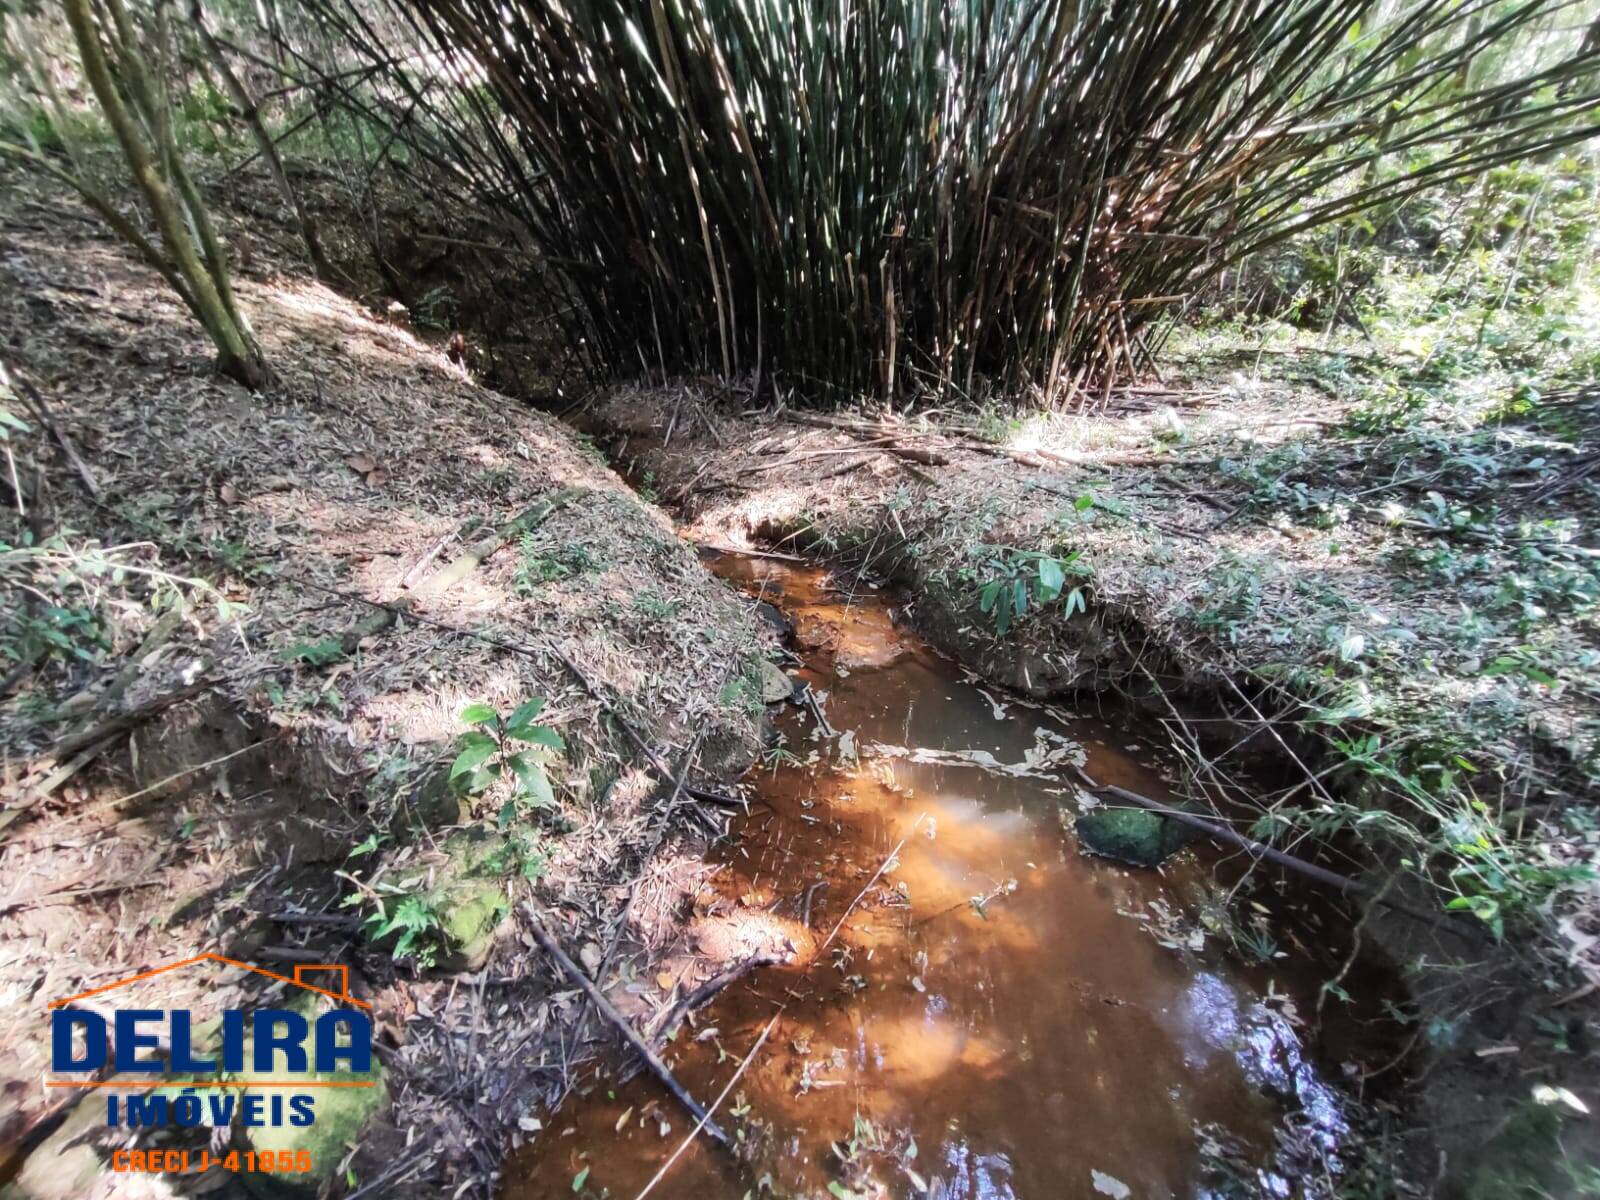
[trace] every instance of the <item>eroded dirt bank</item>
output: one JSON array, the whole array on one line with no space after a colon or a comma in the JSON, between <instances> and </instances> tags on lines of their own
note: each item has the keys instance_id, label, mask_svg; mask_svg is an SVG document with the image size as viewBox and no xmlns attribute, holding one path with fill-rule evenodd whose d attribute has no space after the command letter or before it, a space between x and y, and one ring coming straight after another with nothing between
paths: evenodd
<instances>
[{"instance_id":1,"label":"eroded dirt bank","mask_svg":"<svg viewBox=\"0 0 1600 1200\"><path fill-rule=\"evenodd\" d=\"M1328 1196L1336 1186L1347 1144L1365 1131L1333 1080L1393 1057L1395 1034L1383 1019L1384 980L1363 963L1350 982L1362 1001L1317 1021L1319 980L1342 961L1339 932L1292 891L1253 888L1254 918L1243 931L1218 918L1239 870L1204 850L1183 852L1151 872L1090 855L1076 828L1080 814L1112 815L1070 781L1072 767L1164 799L1176 764L1151 724L1096 721L986 685L888 619L897 597L818 568L724 554L715 569L781 609L793 621L797 684L809 690L777 720L778 742L751 776L752 812L685 887L695 919L667 973L705 957L734 964L759 953L782 961L738 980L679 1029L666 1013L650 1024L677 1076L703 1097L735 1092L717 1113L733 1145L695 1142L650 1194L673 1197L742 1194L754 1180L781 1196L1004 1198L1083 1194ZM663 1102L657 1081L601 1068L585 1079L550 1131L507 1165L507 1198L640 1194L681 1141L684 1121Z\"/></svg>"},{"instance_id":2,"label":"eroded dirt bank","mask_svg":"<svg viewBox=\"0 0 1600 1200\"><path fill-rule=\"evenodd\" d=\"M760 666L774 639L751 605L711 576L670 527L564 427L475 385L441 351L295 271L274 269L273 244L248 222L231 225L242 303L260 330L276 380L255 395L213 375L203 337L169 292L57 190L8 174L0 220L0 348L9 376L1 604L15 659L0 714L6 768L0 858L0 986L13 1011L2 1044L7 1195L44 1198L238 1188L231 1178L144 1180L109 1175L96 1109L46 1090L49 1001L208 951L289 974L299 963L350 963L352 994L374 1006L380 1082L315 1145L312 1175L254 1182L270 1190L486 1195L505 1152L606 1036L521 929L524 903L592 970L648 974L652 953L633 932L673 918L645 895L628 910L638 876L662 861L693 860L726 819L723 808L671 793L655 761L701 784L736 777L761 745ZM209 961L135 986L145 1007L206 1010L295 998L292 987ZM457 756L534 699L538 785L514 796L505 775L446 778ZM245 1144L242 1131L200 1129L140 1137L138 1145Z\"/></svg>"},{"instance_id":3,"label":"eroded dirt bank","mask_svg":"<svg viewBox=\"0 0 1600 1200\"><path fill-rule=\"evenodd\" d=\"M1286 521L1262 500L1311 455L1300 444L1333 425L1362 418L1319 397L1315 413L1292 388L1241 397L1191 382L1124 395L1109 413L986 429L960 419L914 421L773 411L713 385L605 391L575 414L639 486L681 512L689 534L700 542L828 561L848 579L893 582L906 597L904 614L931 642L989 679L1038 697L1111 695L1163 720L1194 786L1222 795L1258 779L1284 779L1333 813L1364 804L1362 787L1303 735L1308 707L1294 680L1336 678L1366 643L1428 647L1357 683L1367 705L1336 718L1418 740L1469 732L1475 770L1494 771L1490 803L1500 809L1541 795L1544 815L1593 798L1584 773L1596 725L1589 697L1474 676L1474 660L1438 636L1461 619L1449 588L1414 588L1409 563L1436 547L1436 531L1392 520L1348 520L1332 535ZM1497 941L1475 922L1452 913L1429 925L1368 905L1357 938L1407 968L1413 1000L1400 1015L1406 1054L1359 1071L1349 1084L1408 1070L1415 1081L1385 1149L1408 1186L1440 1195L1497 1195L1532 1178L1565 1187L1552 1133L1562 1118L1529 1097L1534 1078L1591 1097L1597 1077L1583 1031L1595 1013L1594 912L1568 902L1555 938ZM983 591L997 579L1029 584L1040 552L1067 568L1061 598L999 630ZM1349 843L1324 850L1325 862L1362 872L1372 889L1426 906L1400 861L1363 862ZM1580 1122L1563 1130L1565 1152L1581 1163L1589 1140ZM1551 862L1585 862L1582 837L1549 849ZM1062 603L1071 587L1082 587L1083 612Z\"/></svg>"}]
</instances>

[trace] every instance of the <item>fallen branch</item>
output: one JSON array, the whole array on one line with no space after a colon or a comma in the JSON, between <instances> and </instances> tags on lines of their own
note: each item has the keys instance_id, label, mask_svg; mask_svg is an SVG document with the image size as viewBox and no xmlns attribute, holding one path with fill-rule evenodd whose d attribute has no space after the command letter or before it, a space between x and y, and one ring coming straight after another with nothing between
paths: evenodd
<instances>
[{"instance_id":1,"label":"fallen branch","mask_svg":"<svg viewBox=\"0 0 1600 1200\"><path fill-rule=\"evenodd\" d=\"M808 560L802 556L748 547L738 547L716 542L701 542L697 544L702 548L723 554L798 563L806 563Z\"/></svg>"},{"instance_id":2,"label":"fallen branch","mask_svg":"<svg viewBox=\"0 0 1600 1200\"><path fill-rule=\"evenodd\" d=\"M560 649L552 647L551 651L599 704L603 712L615 719L625 734L645 758L657 775L663 778L672 778L672 772L650 745L637 733L601 690L573 660ZM748 804L737 798L686 784L683 791L698 801L748 812Z\"/></svg>"},{"instance_id":3,"label":"fallen branch","mask_svg":"<svg viewBox=\"0 0 1600 1200\"><path fill-rule=\"evenodd\" d=\"M529 903L523 903L522 909L532 935L566 975L584 992L602 1015L641 1058L668 1090L699 1122L697 1129L702 1128L723 1145L732 1146L732 1140L676 1079L666 1065L547 932Z\"/></svg>"},{"instance_id":4,"label":"fallen branch","mask_svg":"<svg viewBox=\"0 0 1600 1200\"><path fill-rule=\"evenodd\" d=\"M207 691L219 681L211 678L203 678L191 684L148 699L121 713L106 719L90 727L69 734L56 743L51 753L57 760L74 755L115 735L132 729L172 706Z\"/></svg>"},{"instance_id":5,"label":"fallen branch","mask_svg":"<svg viewBox=\"0 0 1600 1200\"><path fill-rule=\"evenodd\" d=\"M105 691L96 696L87 688L62 702L50 719L60 721L73 716L97 703L102 709L118 701L139 674L142 663L154 651L164 644L180 626L187 612L186 607L179 603L160 618L140 644L126 660Z\"/></svg>"},{"instance_id":6,"label":"fallen branch","mask_svg":"<svg viewBox=\"0 0 1600 1200\"><path fill-rule=\"evenodd\" d=\"M418 589L420 593L436 596L465 579L506 542L537 527L556 511L584 493L586 489L570 488L555 493L526 509L512 520L495 529L429 579Z\"/></svg>"},{"instance_id":7,"label":"fallen branch","mask_svg":"<svg viewBox=\"0 0 1600 1200\"><path fill-rule=\"evenodd\" d=\"M8 371L0 363L0 381L14 382L22 392L25 398L36 411L37 416L69 461L91 499L98 501L100 497L99 487L92 473L79 454L75 445L58 422L41 393L19 373Z\"/></svg>"},{"instance_id":8,"label":"fallen branch","mask_svg":"<svg viewBox=\"0 0 1600 1200\"><path fill-rule=\"evenodd\" d=\"M46 798L111 746L119 735L135 727L171 706L208 690L218 681L204 679L179 689L150 699L128 711L66 736L52 748L50 760L58 764L18 802L0 814L0 829L5 828L20 815Z\"/></svg>"},{"instance_id":9,"label":"fallen branch","mask_svg":"<svg viewBox=\"0 0 1600 1200\"><path fill-rule=\"evenodd\" d=\"M934 449L893 443L881 447L887 453L910 461L933 466L948 465L951 460L948 455Z\"/></svg>"},{"instance_id":10,"label":"fallen branch","mask_svg":"<svg viewBox=\"0 0 1600 1200\"><path fill-rule=\"evenodd\" d=\"M783 1011L780 1007L780 1011L771 1018L758 1039L712 1104L705 1117L687 1135L638 1195L635 1200L643 1200L687 1148L703 1128L715 1128L710 1122L710 1114L716 1110L742 1076L768 1038L775 1027Z\"/></svg>"},{"instance_id":11,"label":"fallen branch","mask_svg":"<svg viewBox=\"0 0 1600 1200\"><path fill-rule=\"evenodd\" d=\"M650 1025L650 1041L658 1046L666 1040L689 1013L702 1007L723 990L756 968L781 964L788 960L781 956L763 953L754 955L714 974L682 997Z\"/></svg>"},{"instance_id":12,"label":"fallen branch","mask_svg":"<svg viewBox=\"0 0 1600 1200\"><path fill-rule=\"evenodd\" d=\"M1109 796L1187 825L1214 839L1236 846L1258 860L1268 861L1349 895L1373 900L1422 922L1469 937L1466 927L1443 920L1439 915L1411 908L1355 880L1243 835L1227 826L1170 806L1116 785L1098 784L1080 768L1073 768L1084 788L1095 794Z\"/></svg>"}]
</instances>

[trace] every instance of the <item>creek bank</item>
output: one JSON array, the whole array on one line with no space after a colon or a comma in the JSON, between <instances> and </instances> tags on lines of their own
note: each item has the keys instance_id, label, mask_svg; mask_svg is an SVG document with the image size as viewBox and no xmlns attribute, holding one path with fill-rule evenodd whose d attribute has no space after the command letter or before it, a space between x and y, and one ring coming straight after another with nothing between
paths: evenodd
<instances>
[{"instance_id":1,"label":"creek bank","mask_svg":"<svg viewBox=\"0 0 1600 1200\"><path fill-rule=\"evenodd\" d=\"M764 1177L775 1194L876 1196L1074 1194L1101 1177L1138 1195L1202 1195L1239 1176L1262 1180L1262 1194L1326 1196L1317 1181L1336 1170L1353 1112L1328 1082L1341 1070L1387 1058L1377 982L1360 966L1361 1015L1320 1027L1316 1052L1301 1042L1299 1015L1314 1011L1321 972L1337 968L1336 935L1313 917L1293 936L1300 896L1259 887L1256 931L1275 947L1264 960L1241 951L1214 912L1233 869L1203 850L1174 857L1162 871L1132 871L1088 854L1073 832L1075 812L1108 813L1071 783L1075 768L1163 798L1175 764L1156 729L1102 722L988 687L884 618L895 593L852 588L847 574L746 556L719 555L714 567L819 636L793 667L808 699L779 715L777 745L751 781L754 804L691 897L698 914L677 954L686 968L783 947L782 960L720 993L662 1053L696 1096L722 1095L739 1063L738 1094L717 1117L735 1137L736 1150L700 1144L678 1161L655 1193L667 1197L738 1195ZM601 1064L562 1116L559 1135L544 1134L507 1165L507 1200L637 1194L676 1144L680 1123L653 1082ZM861 647L876 647L879 666L862 666Z\"/></svg>"},{"instance_id":2,"label":"creek bank","mask_svg":"<svg viewBox=\"0 0 1600 1200\"><path fill-rule=\"evenodd\" d=\"M825 560L858 586L891 582L905 599L903 616L931 642L987 679L1036 697L1107 696L1165 720L1193 762L1206 764L1201 793L1255 776L1304 781L1333 808L1382 804L1373 790L1311 755L1326 742L1306 739L1308 704L1294 693L1295 680L1339 678L1364 645L1390 630L1425 645L1453 622L1448 594L1416 590L1390 565L1432 547L1429 533L1355 522L1328 536L1241 514L1260 501L1227 467L1229 454L1281 457L1328 427L1330 402L1319 396L1315 418L1305 418L1305 398L1288 389L1227 405L1180 413L1132 392L1103 414L1015 424L1000 436L959 421L917 422L744 408L740 392L699 382L664 388L620 387L598 395L572 417L606 447L629 477L681 513L686 535L704 544ZM1523 1135L1512 1117L1530 1104L1528 1078L1538 1076L1596 1098L1593 1065L1553 1047L1539 1029L1553 1020L1581 1030L1596 1014L1595 914L1581 906L1564 918L1559 939L1494 942L1468 920L1460 936L1375 909L1362 917L1357 936L1407 968L1414 997L1409 1061L1417 1075L1391 1152L1413 1179L1437 1179L1445 1195L1494 1188ZM1374 727L1418 739L1489 714L1472 749L1476 769L1511 806L1539 793L1580 808L1593 794L1577 767L1594 726L1590 701L1569 690L1548 701L1517 681L1478 682L1468 691L1434 664L1386 681L1385 706L1320 719L1348 721L1354 739ZM1027 614L1000 637L980 594L993 579L1029 584L1038 552L1080 569L1088 611L1074 615L1061 603ZM1366 859L1366 883L1419 909L1441 903L1399 867ZM1488 1102L1503 1113L1479 1126L1459 1123L1461 1106ZM1581 1159L1591 1133L1568 1125L1564 1144ZM1556 844L1556 861L1583 861L1581 847ZM1155 390L1177 407L1187 403L1182 384ZM1550 775L1522 775L1535 763L1553 764Z\"/></svg>"},{"instance_id":3,"label":"creek bank","mask_svg":"<svg viewBox=\"0 0 1600 1200\"><path fill-rule=\"evenodd\" d=\"M656 894L631 905L637 878L669 863L689 872L727 817L712 805L662 803L671 786L652 761L717 787L750 764L764 737L763 671L776 637L754 608L710 575L670 525L564 426L476 385L448 355L294 269L269 225L228 221L241 305L253 315L276 379L254 394L212 374L205 338L167 287L52 184L7 171L0 184L0 337L7 368L48 403L54 431L32 416L9 438L0 632L25 637L35 594L73 616L74 653L46 654L0 703L7 764L0 927L8 987L42 1001L208 950L283 972L307 961L349 963L351 994L372 1005L386 1101L343 1122L318 1176L335 1193L376 1183L411 1196L488 1194L521 1120L565 1094L571 1070L604 1039L520 928L515 906L529 901L568 946L617 945L607 984L652 970L654 940L677 916ZM60 1109L35 1085L49 1061L46 1024L17 1020L1 1036L0 1141L31 1154L7 1194L44 1197L63 1170L108 1188L105 1139L61 1140L94 1106ZM506 716L537 697L543 799L512 805L496 780L451 787L448 776L480 705ZM145 1008L255 1007L285 986L211 961L139 984ZM62 768L63 733L87 750ZM86 484L62 446L72 444L92 472ZM393 958L407 932L412 961Z\"/></svg>"}]
</instances>

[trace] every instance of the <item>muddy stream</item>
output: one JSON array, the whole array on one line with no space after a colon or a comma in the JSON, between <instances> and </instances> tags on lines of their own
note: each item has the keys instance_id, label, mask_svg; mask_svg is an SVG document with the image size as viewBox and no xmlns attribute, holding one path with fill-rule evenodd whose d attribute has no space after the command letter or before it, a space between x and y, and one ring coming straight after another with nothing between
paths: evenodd
<instances>
[{"instance_id":1,"label":"muddy stream","mask_svg":"<svg viewBox=\"0 0 1600 1200\"><path fill-rule=\"evenodd\" d=\"M1264 961L1251 966L1202 920L1209 900L1243 868L1204 848L1184 852L1157 870L1134 870L1081 852L1071 824L1082 798L1060 766L1078 760L1095 779L1168 797L1157 728L1120 727L1033 704L981 685L893 624L886 601L870 589L842 595L821 571L718 555L713 570L778 606L795 625L802 668L834 736L801 704L777 717L781 746L748 777L757 798L690 897L689 948L658 976L624 985L647 1014L719 966L763 950L793 950L792 962L747 974L683 1026L663 1054L681 1081L706 1105L719 1093L776 1012L776 1027L716 1116L741 1145L737 1155L701 1136L650 1193L657 1197L862 1196L975 1198L1221 1197L1231 1176L1270 1194L1294 1195L1293 1178L1338 1155L1348 1118L1330 1078L1371 1033L1347 1012L1323 1023L1317 1057L1299 1039L1329 970L1326 947L1274 920ZM507 1161L507 1200L638 1195L691 1125L652 1076L618 1079L615 1061L587 1075L530 1145ZM903 839L889 869L867 886Z\"/></svg>"}]
</instances>

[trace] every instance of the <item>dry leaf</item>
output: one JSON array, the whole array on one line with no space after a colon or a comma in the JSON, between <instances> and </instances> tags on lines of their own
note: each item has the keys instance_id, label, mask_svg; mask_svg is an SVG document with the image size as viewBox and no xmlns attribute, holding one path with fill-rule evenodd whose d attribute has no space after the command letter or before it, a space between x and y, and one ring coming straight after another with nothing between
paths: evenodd
<instances>
[{"instance_id":1,"label":"dry leaf","mask_svg":"<svg viewBox=\"0 0 1600 1200\"><path fill-rule=\"evenodd\" d=\"M662 991L669 991L673 988L675 981L673 976L668 972L662 971L656 978L656 982Z\"/></svg>"}]
</instances>

